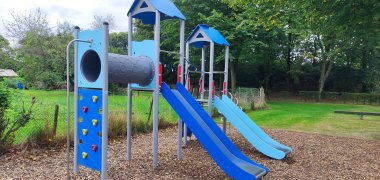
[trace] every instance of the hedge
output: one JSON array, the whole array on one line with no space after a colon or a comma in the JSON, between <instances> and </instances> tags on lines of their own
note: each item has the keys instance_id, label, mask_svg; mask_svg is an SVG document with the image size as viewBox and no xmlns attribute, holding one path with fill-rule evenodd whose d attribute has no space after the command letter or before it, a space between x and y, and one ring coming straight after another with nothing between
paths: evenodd
<instances>
[{"instance_id":1,"label":"hedge","mask_svg":"<svg viewBox=\"0 0 380 180\"><path fill-rule=\"evenodd\" d=\"M341 93L335 92L323 92L321 98L321 100L334 101L341 101L345 103L367 104L374 105L380 105L380 94L362 93L351 93L345 92ZM305 101L311 101L309 100L315 101L319 101L318 97L319 93L318 91L300 91L299 94L300 98Z\"/></svg>"}]
</instances>

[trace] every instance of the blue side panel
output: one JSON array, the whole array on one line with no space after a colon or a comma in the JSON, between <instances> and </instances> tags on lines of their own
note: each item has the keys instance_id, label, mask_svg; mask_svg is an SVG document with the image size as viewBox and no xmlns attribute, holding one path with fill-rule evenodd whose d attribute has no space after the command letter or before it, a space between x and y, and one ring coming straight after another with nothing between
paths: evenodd
<instances>
[{"instance_id":1,"label":"blue side panel","mask_svg":"<svg viewBox=\"0 0 380 180\"><path fill-rule=\"evenodd\" d=\"M85 77L82 74L80 66L83 55L89 50L93 50L96 51L100 58L101 62L103 62L102 42L103 36L103 29L98 29L96 30L88 30L79 32L78 38L83 40L87 40L92 39L93 41L90 45L89 43L79 42L78 45L78 75L77 73L78 81L78 87L87 88L96 88L101 89L102 87L103 78L101 74L103 74L103 67L101 70L100 75L96 81L95 82L91 82L87 81Z\"/></svg>"},{"instance_id":2,"label":"blue side panel","mask_svg":"<svg viewBox=\"0 0 380 180\"><path fill-rule=\"evenodd\" d=\"M268 170L264 167L254 162L240 152L236 147L213 121L196 101L186 90L181 84L177 84L177 90L172 90L163 82L162 89L162 93L164 97L192 131L202 145L220 167L231 177L235 179L254 179L259 178L267 174ZM198 107L194 107L194 102Z\"/></svg>"},{"instance_id":3,"label":"blue side panel","mask_svg":"<svg viewBox=\"0 0 380 180\"><path fill-rule=\"evenodd\" d=\"M261 129L258 125L254 123L254 121L249 118L242 110L237 107L235 103L232 102L227 96L223 95L222 98L222 100L240 119L242 121L250 128L253 133L254 133L264 141L275 148L282 151L286 154L290 154L292 151L293 150L289 147L281 144L274 140Z\"/></svg>"},{"instance_id":4,"label":"blue side panel","mask_svg":"<svg viewBox=\"0 0 380 180\"><path fill-rule=\"evenodd\" d=\"M214 98L214 104L215 106L234 126L255 148L259 151L268 156L275 159L282 159L286 156L284 152L277 149L268 144L261 139L246 125L244 121L239 118L225 103L216 96Z\"/></svg>"},{"instance_id":5,"label":"blue side panel","mask_svg":"<svg viewBox=\"0 0 380 180\"><path fill-rule=\"evenodd\" d=\"M155 59L156 59L155 50L155 45L153 40L143 40L145 41L137 42L133 41L132 44L132 52L133 52L132 56L147 56L151 58L156 66L157 66ZM152 81L149 85L145 86L140 86L137 84L132 84L132 88L137 89L149 90L153 90L154 88L155 82L157 79L155 76Z\"/></svg>"},{"instance_id":6,"label":"blue side panel","mask_svg":"<svg viewBox=\"0 0 380 180\"><path fill-rule=\"evenodd\" d=\"M102 104L102 90L95 90L79 88L78 95L79 99L78 106L78 135L78 162L79 164L97 171L101 171L101 162L102 140L101 136L102 128L102 116L101 112ZM87 153L87 157L83 158L83 153ZM97 122L94 126L93 121L96 120ZM97 98L96 102L93 101L93 98ZM83 112L85 108L87 108L87 112ZM83 134L83 131L87 131L87 134ZM95 151L92 147L96 146Z\"/></svg>"}]
</instances>

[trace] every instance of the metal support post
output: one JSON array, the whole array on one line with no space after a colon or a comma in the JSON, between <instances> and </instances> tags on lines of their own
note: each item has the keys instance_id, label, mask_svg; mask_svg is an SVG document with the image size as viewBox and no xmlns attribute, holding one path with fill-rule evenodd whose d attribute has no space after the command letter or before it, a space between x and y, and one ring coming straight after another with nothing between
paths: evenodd
<instances>
[{"instance_id":1,"label":"metal support post","mask_svg":"<svg viewBox=\"0 0 380 180\"><path fill-rule=\"evenodd\" d=\"M225 48L225 65L224 78L223 91L223 95L227 95L228 89L228 74L229 58L229 48L227 45ZM227 118L223 117L223 132L226 133L226 119Z\"/></svg>"},{"instance_id":2,"label":"metal support post","mask_svg":"<svg viewBox=\"0 0 380 180\"><path fill-rule=\"evenodd\" d=\"M132 159L131 158L132 134L132 95L131 82L130 84L129 82L127 92L128 90L128 99L127 116L128 120L127 125L127 159L128 161ZM132 47L133 29L133 21L132 14L129 14L128 19L128 55L131 56L132 56Z\"/></svg>"},{"instance_id":3,"label":"metal support post","mask_svg":"<svg viewBox=\"0 0 380 180\"><path fill-rule=\"evenodd\" d=\"M155 76L156 78L153 95L153 139L152 141L153 161L152 165L154 169L157 167L158 161L158 113L159 103L158 105L159 97L159 83L158 79L159 75L160 52L160 21L161 21L160 17L160 13L157 9L156 11L155 18L155 28L154 32L155 48L156 60Z\"/></svg>"},{"instance_id":4,"label":"metal support post","mask_svg":"<svg viewBox=\"0 0 380 180\"><path fill-rule=\"evenodd\" d=\"M181 72L180 76L181 76L180 80L183 85L183 78L184 60L184 55L185 29L185 21L181 20L180 23L180 60ZM182 159L182 123L182 119L179 118L178 121L178 142L177 153L177 157L179 160Z\"/></svg>"},{"instance_id":5,"label":"metal support post","mask_svg":"<svg viewBox=\"0 0 380 180\"><path fill-rule=\"evenodd\" d=\"M107 178L107 161L108 139L108 63L109 41L109 24L106 22L104 22L103 25L104 32L103 37L103 59L102 63L103 73L103 92L102 97L103 95L102 108L102 156L101 161L102 159L101 165L102 163L101 170L101 178L102 180L106 180Z\"/></svg>"},{"instance_id":6,"label":"metal support post","mask_svg":"<svg viewBox=\"0 0 380 180\"><path fill-rule=\"evenodd\" d=\"M200 97L202 102L204 99L204 88L205 72L205 61L206 51L206 47L204 47L206 46L202 47L202 52L201 67L201 78L203 78L202 80L201 87L202 91L203 91Z\"/></svg>"},{"instance_id":7,"label":"metal support post","mask_svg":"<svg viewBox=\"0 0 380 180\"><path fill-rule=\"evenodd\" d=\"M186 54L185 71L185 86L187 90L190 89L190 85L188 81L189 75L189 71L188 73L189 69L188 70L189 66L190 56L189 47L189 43L186 43ZM184 124L184 131L183 135L184 139L184 146L186 146L187 142L187 126L188 125Z\"/></svg>"},{"instance_id":8,"label":"metal support post","mask_svg":"<svg viewBox=\"0 0 380 180\"><path fill-rule=\"evenodd\" d=\"M210 63L209 78L209 82L208 101L208 112L211 118L212 114L212 105L213 101L212 92L213 76L214 66L214 42L210 42Z\"/></svg>"},{"instance_id":9,"label":"metal support post","mask_svg":"<svg viewBox=\"0 0 380 180\"><path fill-rule=\"evenodd\" d=\"M79 172L78 162L77 158L78 158L77 154L78 150L78 76L78 42L75 42L74 45L74 165L73 169L75 174L78 174ZM80 29L77 25L74 30L74 39L78 39L78 36ZM68 111L70 111L70 105L68 108ZM68 131L68 134L70 134L70 131ZM68 100L68 106L70 103L69 102Z\"/></svg>"}]
</instances>

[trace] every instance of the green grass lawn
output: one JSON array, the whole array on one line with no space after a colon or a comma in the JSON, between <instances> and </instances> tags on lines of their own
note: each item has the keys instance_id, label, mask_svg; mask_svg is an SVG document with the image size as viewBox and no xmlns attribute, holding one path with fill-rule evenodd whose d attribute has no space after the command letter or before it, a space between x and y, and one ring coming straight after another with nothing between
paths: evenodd
<instances>
[{"instance_id":1,"label":"green grass lawn","mask_svg":"<svg viewBox=\"0 0 380 180\"><path fill-rule=\"evenodd\" d=\"M50 91L28 90L22 91L23 99L27 104L30 102L32 97L36 97L37 101L32 120L16 134L16 143L20 143L29 135L31 131L35 130L39 127L42 127L47 123L52 125L54 117L55 104L59 104L59 113L57 133L58 135L65 136L67 129L67 115L66 91ZM134 92L132 102L133 100L133 121L147 121L149 116L149 112L152 96L150 92ZM127 120L127 96L117 96L111 95L109 98L109 109L110 121L122 119ZM159 112L161 112L159 118L171 123L176 123L177 119L177 116L166 101L162 98L160 98ZM73 97L73 93L71 93L71 128L73 128ZM150 121L153 119L150 116Z\"/></svg>"},{"instance_id":2,"label":"green grass lawn","mask_svg":"<svg viewBox=\"0 0 380 180\"><path fill-rule=\"evenodd\" d=\"M380 106L356 105L321 103L284 102L269 102L270 109L248 112L248 115L260 126L268 128L283 129L297 131L317 133L338 136L343 136L360 138L380 140L380 116L365 116L362 121L359 116L355 115L335 114L335 110L361 111L368 112L380 112Z\"/></svg>"},{"instance_id":3,"label":"green grass lawn","mask_svg":"<svg viewBox=\"0 0 380 180\"><path fill-rule=\"evenodd\" d=\"M334 114L334 110L366 111L371 112L380 112L380 106L352 105L321 103L283 102L269 102L269 109L248 112L248 115L259 125L266 128L283 129L297 131L317 133L338 136L342 136L380 140L380 117L370 116L365 116L364 120L360 120L359 116L353 115ZM54 115L54 107L56 103L60 106L57 135L65 136L66 128L66 91L44 91L26 90L22 92L24 101L29 102L32 97L37 97L37 102L33 120L16 134L16 143L22 142L28 135L32 131L38 128L44 128L45 123L52 124ZM149 113L149 109L152 96L151 93L144 92L140 93L134 92L133 103L134 121L147 121ZM110 122L116 119L121 119L126 121L127 101L127 96L110 96L109 101ZM160 113L159 117L167 122L176 123L178 117L166 101L160 97ZM73 115L73 96L71 96L71 120ZM214 118L219 122L221 118Z\"/></svg>"}]
</instances>

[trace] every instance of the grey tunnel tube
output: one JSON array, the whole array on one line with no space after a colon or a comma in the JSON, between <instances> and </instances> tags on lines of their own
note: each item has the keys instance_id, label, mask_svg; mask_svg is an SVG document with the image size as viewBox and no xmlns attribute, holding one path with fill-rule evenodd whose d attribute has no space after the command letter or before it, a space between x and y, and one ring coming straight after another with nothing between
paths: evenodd
<instances>
[{"instance_id":1,"label":"grey tunnel tube","mask_svg":"<svg viewBox=\"0 0 380 180\"><path fill-rule=\"evenodd\" d=\"M153 61L149 57L145 56L134 57L123 55L109 53L109 83L118 83L122 84L135 83L141 86L145 86L149 84L153 79L155 71L155 67ZM81 61L80 66L82 74L88 82L94 82L100 77L101 69L101 63L99 55L93 50L88 50L84 55Z\"/></svg>"}]
</instances>

